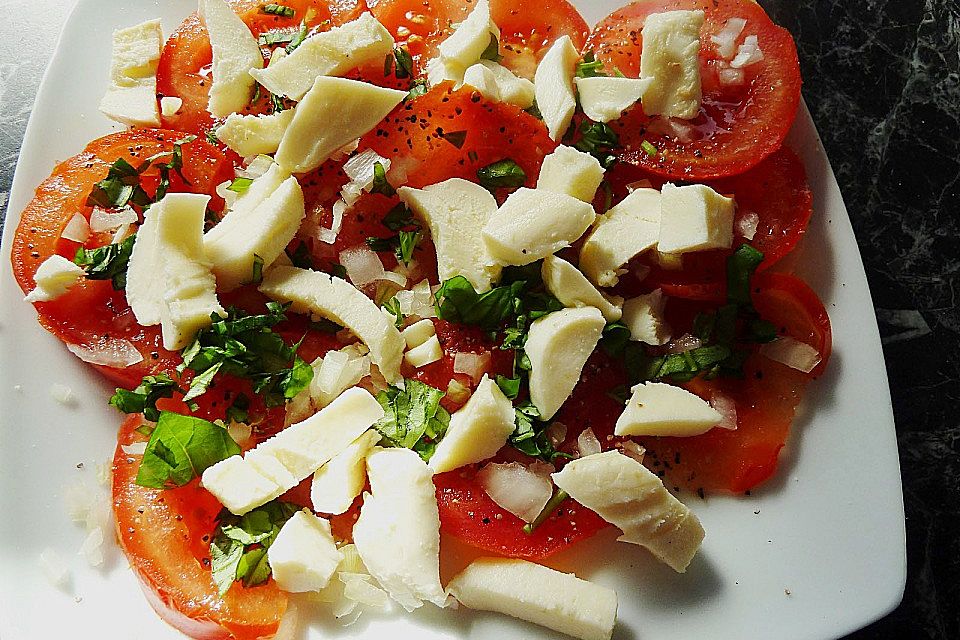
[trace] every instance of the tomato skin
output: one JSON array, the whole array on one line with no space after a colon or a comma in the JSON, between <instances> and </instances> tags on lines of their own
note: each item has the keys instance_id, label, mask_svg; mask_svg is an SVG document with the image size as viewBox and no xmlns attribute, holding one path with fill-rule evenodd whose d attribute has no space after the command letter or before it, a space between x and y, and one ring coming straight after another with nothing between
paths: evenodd
<instances>
[{"instance_id":1,"label":"tomato skin","mask_svg":"<svg viewBox=\"0 0 960 640\"><path fill-rule=\"evenodd\" d=\"M287 605L287 595L271 581L259 587L244 588L236 583L223 597L218 595L209 567L209 543L221 505L211 494L199 486L199 479L177 489L157 490L139 486L134 482L142 456L123 452L123 446L146 441L147 437L135 431L143 421L140 415L131 415L122 423L113 464L113 509L119 543L142 585L150 603L163 619L182 632L199 640L254 640L274 634Z\"/></svg>"},{"instance_id":2,"label":"tomato skin","mask_svg":"<svg viewBox=\"0 0 960 640\"><path fill-rule=\"evenodd\" d=\"M759 5L748 0L640 0L614 12L596 26L585 46L610 68L617 68L628 77L638 77L642 44L641 30L646 16L652 13L674 10L704 10L705 22L701 32L700 66L703 79L703 103L700 114L689 123L693 128L691 142L683 142L663 126L663 118L648 118L638 106L610 125L619 133L623 149L621 159L660 175L675 179L700 180L733 175L747 170L780 147L793 122L799 105L801 80L795 43L788 31L774 24ZM716 78L718 57L709 39L733 16L748 20L743 35L756 35L765 59L744 69L747 76L744 87L723 87ZM645 140L654 145L660 153L652 157L640 146Z\"/></svg>"},{"instance_id":3,"label":"tomato skin","mask_svg":"<svg viewBox=\"0 0 960 640\"><path fill-rule=\"evenodd\" d=\"M36 195L23 211L13 240L12 259L14 275L24 293L33 289L36 270L43 261L56 253L72 260L80 244L59 237L69 220L78 213L88 218L93 210L85 202L94 184L105 177L112 163L121 156L135 166L154 154L170 150L184 136L180 132L157 129L140 129L112 134L90 142L83 152L59 164L50 176L37 188ZM122 291L115 291L110 282L83 280L54 301L35 303L41 325L66 343L93 346L109 338L130 340L145 359L127 368L95 367L116 382L127 387L136 386L143 376L170 369L178 362L178 357L162 348L159 327L141 327L135 320ZM188 191L211 194L211 208L222 208L222 201L215 193L216 185L234 175L232 165L215 147L198 139L182 145L184 163L183 172L190 185L185 184L175 173L171 174L171 192ZM109 243L111 234L92 234L85 244L88 249ZM157 176L149 171L143 178L144 187L149 193L156 186Z\"/></svg>"},{"instance_id":4,"label":"tomato skin","mask_svg":"<svg viewBox=\"0 0 960 640\"><path fill-rule=\"evenodd\" d=\"M820 363L807 375L812 378L820 377L827 365L832 351L832 330L829 317L822 302L814 291L801 279L790 274L769 272L758 275L753 282L753 298L755 307L761 316L776 324L779 335L788 335L817 349L821 357Z\"/></svg>"}]
</instances>

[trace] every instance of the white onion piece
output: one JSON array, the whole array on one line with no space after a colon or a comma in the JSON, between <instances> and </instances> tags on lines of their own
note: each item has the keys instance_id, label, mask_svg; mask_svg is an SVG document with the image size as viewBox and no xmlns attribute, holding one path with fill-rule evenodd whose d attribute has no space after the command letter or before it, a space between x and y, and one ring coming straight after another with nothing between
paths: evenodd
<instances>
[{"instance_id":1,"label":"white onion piece","mask_svg":"<svg viewBox=\"0 0 960 640\"><path fill-rule=\"evenodd\" d=\"M398 158L393 161L392 166L387 176L388 179L392 185L396 186L405 184L408 180L408 176L416 172L422 163L412 155Z\"/></svg>"},{"instance_id":2,"label":"white onion piece","mask_svg":"<svg viewBox=\"0 0 960 640\"><path fill-rule=\"evenodd\" d=\"M83 243L89 238L91 230L90 226L86 218L82 215L78 213L73 215L61 233L62 238L76 242Z\"/></svg>"},{"instance_id":3,"label":"white onion piece","mask_svg":"<svg viewBox=\"0 0 960 640\"><path fill-rule=\"evenodd\" d=\"M53 548L48 548L41 552L38 559L40 567L46 578L53 587L57 588L61 588L66 586L70 579L70 571L68 566L62 557Z\"/></svg>"},{"instance_id":4,"label":"white onion piece","mask_svg":"<svg viewBox=\"0 0 960 640\"><path fill-rule=\"evenodd\" d=\"M91 530L81 546L80 550L80 554L84 556L91 567L98 567L102 565L105 559L103 546L105 538L103 529L99 526Z\"/></svg>"},{"instance_id":5,"label":"white onion piece","mask_svg":"<svg viewBox=\"0 0 960 640\"><path fill-rule=\"evenodd\" d=\"M397 286L402 287L406 285L407 280L406 276L403 275L394 271L384 271L383 275L378 279L385 281L390 282L397 285Z\"/></svg>"},{"instance_id":6,"label":"white onion piece","mask_svg":"<svg viewBox=\"0 0 960 640\"><path fill-rule=\"evenodd\" d=\"M375 174L375 170L374 165L379 162L383 166L384 172L389 171L391 165L391 161L377 154L373 149L366 149L348 160L343 166L343 170L350 179L364 189L369 189L374 180Z\"/></svg>"},{"instance_id":7,"label":"white onion piece","mask_svg":"<svg viewBox=\"0 0 960 640\"><path fill-rule=\"evenodd\" d=\"M248 424L240 422L234 422L232 420L226 429L228 434L235 443L242 446L249 440L252 434L252 427Z\"/></svg>"},{"instance_id":8,"label":"white onion piece","mask_svg":"<svg viewBox=\"0 0 960 640\"><path fill-rule=\"evenodd\" d=\"M342 227L343 217L348 208L347 203L342 200L337 200L334 204L332 210L332 220L330 229L322 228L318 229L318 237L320 241L326 244L334 244Z\"/></svg>"},{"instance_id":9,"label":"white onion piece","mask_svg":"<svg viewBox=\"0 0 960 640\"><path fill-rule=\"evenodd\" d=\"M700 339L690 334L685 334L680 337L668 343L665 350L666 354L678 354L702 347L702 343Z\"/></svg>"},{"instance_id":10,"label":"white onion piece","mask_svg":"<svg viewBox=\"0 0 960 640\"><path fill-rule=\"evenodd\" d=\"M491 359L491 355L488 351L482 354L466 353L456 353L454 360L454 372L469 375L476 384L487 371Z\"/></svg>"},{"instance_id":11,"label":"white onion piece","mask_svg":"<svg viewBox=\"0 0 960 640\"><path fill-rule=\"evenodd\" d=\"M763 54L759 47L758 40L756 35L750 35L745 38L744 43L740 45L736 55L729 65L735 69L739 69L754 64L763 60L764 58Z\"/></svg>"},{"instance_id":12,"label":"white onion piece","mask_svg":"<svg viewBox=\"0 0 960 640\"><path fill-rule=\"evenodd\" d=\"M716 427L728 430L736 430L738 425L736 405L733 399L719 392L714 392L710 399L710 404L712 408L722 415L722 421L716 425Z\"/></svg>"},{"instance_id":13,"label":"white onion piece","mask_svg":"<svg viewBox=\"0 0 960 640\"><path fill-rule=\"evenodd\" d=\"M390 606L390 598L386 592L370 582L371 576L365 574L341 572L338 576L345 586L343 595L347 599L368 607L384 610Z\"/></svg>"},{"instance_id":14,"label":"white onion piece","mask_svg":"<svg viewBox=\"0 0 960 640\"><path fill-rule=\"evenodd\" d=\"M667 136L671 136L682 142L689 142L693 140L694 126L679 119L660 117L652 120L648 126L648 130L652 133Z\"/></svg>"},{"instance_id":15,"label":"white onion piece","mask_svg":"<svg viewBox=\"0 0 960 640\"><path fill-rule=\"evenodd\" d=\"M272 157L265 155L257 155L252 158L245 168L237 171L237 176L253 179L259 178L267 172L275 162Z\"/></svg>"},{"instance_id":16,"label":"white onion piece","mask_svg":"<svg viewBox=\"0 0 960 640\"><path fill-rule=\"evenodd\" d=\"M133 230L133 224L124 224L116 230L111 240L112 244L118 244L130 236Z\"/></svg>"},{"instance_id":17,"label":"white onion piece","mask_svg":"<svg viewBox=\"0 0 960 640\"><path fill-rule=\"evenodd\" d=\"M349 280L356 286L360 287L383 278L385 272L383 264L378 255L364 243L340 252L339 256L340 262L345 269Z\"/></svg>"},{"instance_id":18,"label":"white onion piece","mask_svg":"<svg viewBox=\"0 0 960 640\"><path fill-rule=\"evenodd\" d=\"M91 347L83 345L67 344L68 350L85 362L98 365L119 368L124 368L143 361L143 357L133 344L125 339L111 339Z\"/></svg>"},{"instance_id":19,"label":"white onion piece","mask_svg":"<svg viewBox=\"0 0 960 640\"><path fill-rule=\"evenodd\" d=\"M807 344L788 336L784 336L761 346L760 353L770 359L802 372L809 373L821 362L821 355L816 349Z\"/></svg>"},{"instance_id":20,"label":"white onion piece","mask_svg":"<svg viewBox=\"0 0 960 640\"><path fill-rule=\"evenodd\" d=\"M408 317L418 317L422 319L436 317L434 302L433 292L428 281L424 279L410 290L398 291L396 297L400 305L401 313Z\"/></svg>"},{"instance_id":21,"label":"white onion piece","mask_svg":"<svg viewBox=\"0 0 960 640\"><path fill-rule=\"evenodd\" d=\"M238 193L229 189L232 184L232 181L225 181L217 185L216 190L217 195L223 199L228 209L232 208L239 196Z\"/></svg>"},{"instance_id":22,"label":"white onion piece","mask_svg":"<svg viewBox=\"0 0 960 640\"><path fill-rule=\"evenodd\" d=\"M460 382L457 378L454 377L450 379L446 392L446 396L453 402L461 405L466 403L472 395L471 389L467 386Z\"/></svg>"},{"instance_id":23,"label":"white onion piece","mask_svg":"<svg viewBox=\"0 0 960 640\"><path fill-rule=\"evenodd\" d=\"M720 69L718 76L720 84L726 86L734 86L743 84L745 80L743 69L729 68Z\"/></svg>"},{"instance_id":24,"label":"white onion piece","mask_svg":"<svg viewBox=\"0 0 960 640\"><path fill-rule=\"evenodd\" d=\"M553 447L557 447L563 443L566 440L568 429L564 423L558 421L552 423L547 427L546 434L548 439Z\"/></svg>"},{"instance_id":25,"label":"white onion piece","mask_svg":"<svg viewBox=\"0 0 960 640\"><path fill-rule=\"evenodd\" d=\"M135 442L128 445L121 445L121 450L127 455L143 455L146 450L147 442Z\"/></svg>"},{"instance_id":26,"label":"white onion piece","mask_svg":"<svg viewBox=\"0 0 960 640\"><path fill-rule=\"evenodd\" d=\"M578 437L577 444L579 453L581 457L600 453L602 449L601 444L592 429L588 427Z\"/></svg>"},{"instance_id":27,"label":"white onion piece","mask_svg":"<svg viewBox=\"0 0 960 640\"><path fill-rule=\"evenodd\" d=\"M646 448L632 441L628 440L622 443L621 448L621 452L625 455L633 459L642 464L645 456Z\"/></svg>"},{"instance_id":28,"label":"white onion piece","mask_svg":"<svg viewBox=\"0 0 960 640\"><path fill-rule=\"evenodd\" d=\"M528 523L534 521L552 496L553 488L549 476L539 474L517 462L509 463L491 463L482 468L477 475L481 485L494 502L504 509Z\"/></svg>"},{"instance_id":29,"label":"white onion piece","mask_svg":"<svg viewBox=\"0 0 960 640\"><path fill-rule=\"evenodd\" d=\"M89 222L90 230L97 233L110 231L114 231L125 224L137 224L138 218L137 214L131 207L127 206L115 212L96 207L92 210Z\"/></svg>"},{"instance_id":30,"label":"white onion piece","mask_svg":"<svg viewBox=\"0 0 960 640\"><path fill-rule=\"evenodd\" d=\"M746 19L734 17L727 20L723 28L715 35L710 38L711 42L716 45L718 54L725 60L730 60L734 56L736 49L736 41L746 25Z\"/></svg>"},{"instance_id":31,"label":"white onion piece","mask_svg":"<svg viewBox=\"0 0 960 640\"><path fill-rule=\"evenodd\" d=\"M737 232L747 240L752 240L756 234L759 222L759 215L753 212L747 212L736 221Z\"/></svg>"}]
</instances>

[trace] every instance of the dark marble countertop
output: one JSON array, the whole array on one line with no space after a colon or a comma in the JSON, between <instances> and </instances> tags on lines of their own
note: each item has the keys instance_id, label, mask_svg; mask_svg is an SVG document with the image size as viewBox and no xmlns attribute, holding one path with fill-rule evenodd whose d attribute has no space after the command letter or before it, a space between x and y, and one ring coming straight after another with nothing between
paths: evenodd
<instances>
[{"instance_id":1,"label":"dark marble countertop","mask_svg":"<svg viewBox=\"0 0 960 640\"><path fill-rule=\"evenodd\" d=\"M960 4L955 0L824 0L763 0L762 5L796 37L805 80L804 94L835 170L860 245L880 325L897 426L907 520L909 577L902 605L886 618L849 637L855 639L960 639L960 321L960 126ZM59 31L72 3L66 0L3 0L5 20L0 21L0 209L5 207L22 138L37 87Z\"/></svg>"}]
</instances>

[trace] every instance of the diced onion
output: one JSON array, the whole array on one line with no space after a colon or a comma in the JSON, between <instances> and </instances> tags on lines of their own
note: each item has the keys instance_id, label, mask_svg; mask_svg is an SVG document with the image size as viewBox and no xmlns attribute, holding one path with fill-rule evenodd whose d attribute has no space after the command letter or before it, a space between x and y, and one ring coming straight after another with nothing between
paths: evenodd
<instances>
[{"instance_id":1,"label":"diced onion","mask_svg":"<svg viewBox=\"0 0 960 640\"><path fill-rule=\"evenodd\" d=\"M72 404L74 397L72 390L69 386L58 383L53 383L50 388L50 394L53 399L59 403L65 405Z\"/></svg>"},{"instance_id":2,"label":"diced onion","mask_svg":"<svg viewBox=\"0 0 960 640\"><path fill-rule=\"evenodd\" d=\"M753 212L748 212L739 217L736 223L737 232L747 240L752 240L756 234L759 222L759 215Z\"/></svg>"},{"instance_id":3,"label":"diced onion","mask_svg":"<svg viewBox=\"0 0 960 640\"><path fill-rule=\"evenodd\" d=\"M240 194L228 188L232 185L233 181L229 180L221 183L216 186L216 194L224 200L228 209L233 207Z\"/></svg>"},{"instance_id":4,"label":"diced onion","mask_svg":"<svg viewBox=\"0 0 960 640\"><path fill-rule=\"evenodd\" d=\"M746 25L746 19L734 17L727 20L720 32L710 38L711 42L717 46L717 53L725 60L730 60L734 56L736 49L736 41Z\"/></svg>"},{"instance_id":5,"label":"diced onion","mask_svg":"<svg viewBox=\"0 0 960 640\"><path fill-rule=\"evenodd\" d=\"M390 599L386 592L370 582L371 576L364 574L352 574L342 571L339 576L344 585L344 597L365 606L383 610L389 607Z\"/></svg>"},{"instance_id":6,"label":"diced onion","mask_svg":"<svg viewBox=\"0 0 960 640\"><path fill-rule=\"evenodd\" d=\"M227 428L227 432L233 441L242 446L249 440L252 434L252 428L249 424L231 421Z\"/></svg>"},{"instance_id":7,"label":"diced onion","mask_svg":"<svg viewBox=\"0 0 960 640\"><path fill-rule=\"evenodd\" d=\"M809 373L821 362L821 355L816 349L807 344L788 336L784 336L761 346L760 353L770 359L802 372Z\"/></svg>"},{"instance_id":8,"label":"diced onion","mask_svg":"<svg viewBox=\"0 0 960 640\"><path fill-rule=\"evenodd\" d=\"M377 154L373 149L366 149L349 159L343 166L343 170L352 182L356 183L363 189L369 189L373 183L375 175L375 170L374 165L379 162L382 166L385 172L390 170L391 161Z\"/></svg>"},{"instance_id":9,"label":"diced onion","mask_svg":"<svg viewBox=\"0 0 960 640\"><path fill-rule=\"evenodd\" d=\"M333 244L336 240L342 227L343 217L349 206L342 200L338 200L333 204L332 211L332 220L330 229L320 228L318 232L318 237L324 244Z\"/></svg>"},{"instance_id":10,"label":"diced onion","mask_svg":"<svg viewBox=\"0 0 960 640\"><path fill-rule=\"evenodd\" d=\"M124 224L116 230L111 240L111 243L118 244L131 235L133 228L133 224Z\"/></svg>"},{"instance_id":11,"label":"diced onion","mask_svg":"<svg viewBox=\"0 0 960 640\"><path fill-rule=\"evenodd\" d=\"M70 577L70 571L68 566L62 557L53 549L48 548L40 553L38 560L41 569L47 579L51 585L57 588L65 587L69 581Z\"/></svg>"},{"instance_id":12,"label":"diced onion","mask_svg":"<svg viewBox=\"0 0 960 640\"><path fill-rule=\"evenodd\" d=\"M90 237L91 228L86 218L82 215L78 213L73 215L61 233L62 238L68 240L81 243L85 242Z\"/></svg>"},{"instance_id":13,"label":"diced onion","mask_svg":"<svg viewBox=\"0 0 960 640\"><path fill-rule=\"evenodd\" d=\"M112 212L98 207L93 208L90 218L89 223L91 231L98 233L117 230L122 226L126 224L135 224L138 220L137 213L128 206L116 212Z\"/></svg>"},{"instance_id":14,"label":"diced onion","mask_svg":"<svg viewBox=\"0 0 960 640\"><path fill-rule=\"evenodd\" d=\"M481 485L492 500L502 508L528 523L534 521L552 496L553 488L549 476L544 476L517 462L509 463L489 463L476 474Z\"/></svg>"},{"instance_id":15,"label":"diced onion","mask_svg":"<svg viewBox=\"0 0 960 640\"><path fill-rule=\"evenodd\" d=\"M645 456L646 448L632 441L628 440L621 443L621 452L625 455L633 459L642 464Z\"/></svg>"},{"instance_id":16,"label":"diced onion","mask_svg":"<svg viewBox=\"0 0 960 640\"><path fill-rule=\"evenodd\" d=\"M702 343L700 339L690 334L685 334L680 337L668 343L665 350L666 354L678 354L702 347Z\"/></svg>"},{"instance_id":17,"label":"diced onion","mask_svg":"<svg viewBox=\"0 0 960 640\"><path fill-rule=\"evenodd\" d=\"M135 442L128 445L121 445L121 450L127 455L143 455L146 450L147 442Z\"/></svg>"},{"instance_id":18,"label":"diced onion","mask_svg":"<svg viewBox=\"0 0 960 640\"><path fill-rule=\"evenodd\" d=\"M401 313L408 317L427 318L436 317L434 302L433 292L428 281L424 279L410 290L398 291L396 297L400 305Z\"/></svg>"},{"instance_id":19,"label":"diced onion","mask_svg":"<svg viewBox=\"0 0 960 640\"><path fill-rule=\"evenodd\" d=\"M95 527L88 534L81 546L80 554L84 556L91 567L98 567L102 565L105 559L103 546L105 538L103 529L99 527Z\"/></svg>"},{"instance_id":20,"label":"diced onion","mask_svg":"<svg viewBox=\"0 0 960 640\"><path fill-rule=\"evenodd\" d=\"M602 449L601 444L592 429L588 427L578 437L577 444L579 453L581 457L600 453Z\"/></svg>"},{"instance_id":21,"label":"diced onion","mask_svg":"<svg viewBox=\"0 0 960 640\"><path fill-rule=\"evenodd\" d=\"M759 47L758 40L756 35L750 35L745 38L744 43L740 45L736 55L729 65L735 69L740 69L764 60L763 54Z\"/></svg>"},{"instance_id":22,"label":"diced onion","mask_svg":"<svg viewBox=\"0 0 960 640\"><path fill-rule=\"evenodd\" d=\"M473 382L477 383L487 371L491 360L491 355L488 351L482 354L466 353L457 353L454 358L454 373L460 373L468 375L472 378Z\"/></svg>"},{"instance_id":23,"label":"diced onion","mask_svg":"<svg viewBox=\"0 0 960 640\"><path fill-rule=\"evenodd\" d=\"M734 86L743 84L745 80L743 69L729 68L720 69L718 76L720 84L726 86Z\"/></svg>"},{"instance_id":24,"label":"diced onion","mask_svg":"<svg viewBox=\"0 0 960 640\"><path fill-rule=\"evenodd\" d=\"M724 417L721 422L716 425L716 427L728 430L736 430L738 425L736 405L733 399L719 392L714 392L710 399L710 406Z\"/></svg>"},{"instance_id":25,"label":"diced onion","mask_svg":"<svg viewBox=\"0 0 960 640\"><path fill-rule=\"evenodd\" d=\"M365 245L364 243L340 252L339 256L340 262L346 270L347 277L355 286L360 287L383 278L385 272L383 264L378 255Z\"/></svg>"},{"instance_id":26,"label":"diced onion","mask_svg":"<svg viewBox=\"0 0 960 640\"><path fill-rule=\"evenodd\" d=\"M66 344L68 350L85 362L98 365L116 368L124 368L143 361L143 357L133 344L125 339L110 339L93 346Z\"/></svg>"},{"instance_id":27,"label":"diced onion","mask_svg":"<svg viewBox=\"0 0 960 640\"><path fill-rule=\"evenodd\" d=\"M446 392L446 396L453 402L461 405L466 403L472 395L471 389L454 377L450 379Z\"/></svg>"}]
</instances>

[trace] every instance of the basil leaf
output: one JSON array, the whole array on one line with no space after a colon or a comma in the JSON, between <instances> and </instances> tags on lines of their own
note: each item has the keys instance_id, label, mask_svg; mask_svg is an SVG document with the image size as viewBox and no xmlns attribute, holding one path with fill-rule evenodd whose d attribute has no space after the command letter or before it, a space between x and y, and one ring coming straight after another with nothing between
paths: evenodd
<instances>
[{"instance_id":1,"label":"basil leaf","mask_svg":"<svg viewBox=\"0 0 960 640\"><path fill-rule=\"evenodd\" d=\"M223 596L235 582L240 561L244 551L243 545L224 537L215 537L210 546L211 566L213 582L217 585L219 595Z\"/></svg>"},{"instance_id":2,"label":"basil leaf","mask_svg":"<svg viewBox=\"0 0 960 640\"><path fill-rule=\"evenodd\" d=\"M404 320L404 316L402 312L399 300L395 296L382 305L382 308L395 317L394 323L397 329L401 328Z\"/></svg>"},{"instance_id":3,"label":"basil leaf","mask_svg":"<svg viewBox=\"0 0 960 640\"><path fill-rule=\"evenodd\" d=\"M402 202L391 209L384 217L381 222L391 231L399 231L406 227L417 225L412 213Z\"/></svg>"},{"instance_id":4,"label":"basil leaf","mask_svg":"<svg viewBox=\"0 0 960 640\"><path fill-rule=\"evenodd\" d=\"M264 583L272 575L266 552L273 543L282 527L299 509L295 504L273 501L251 511L243 516L236 516L225 510L221 512L219 524L210 545L211 567L214 581L221 596L226 593L235 581L240 580L245 588Z\"/></svg>"},{"instance_id":5,"label":"basil leaf","mask_svg":"<svg viewBox=\"0 0 960 640\"><path fill-rule=\"evenodd\" d=\"M508 399L516 399L519 394L522 380L520 377L509 378L498 374L496 377L496 383L500 389Z\"/></svg>"},{"instance_id":6,"label":"basil leaf","mask_svg":"<svg viewBox=\"0 0 960 640\"><path fill-rule=\"evenodd\" d=\"M551 422L542 420L538 410L531 402L527 401L515 406L515 429L508 441L510 445L527 455L551 462L559 458L571 458L574 456L555 450L546 432Z\"/></svg>"},{"instance_id":7,"label":"basil leaf","mask_svg":"<svg viewBox=\"0 0 960 640\"><path fill-rule=\"evenodd\" d=\"M395 74L398 79L403 79L413 77L413 62L412 57L408 50L404 47L398 47L394 49L394 55L396 62L396 69Z\"/></svg>"},{"instance_id":8,"label":"basil leaf","mask_svg":"<svg viewBox=\"0 0 960 640\"><path fill-rule=\"evenodd\" d=\"M369 191L371 193L376 193L391 197L395 195L396 191L389 182L386 177L386 171L382 163L378 162L374 163L373 167L374 171L374 177L372 185Z\"/></svg>"},{"instance_id":9,"label":"basil leaf","mask_svg":"<svg viewBox=\"0 0 960 640\"><path fill-rule=\"evenodd\" d=\"M618 321L606 325L603 331L600 344L603 349L610 355L615 357L623 354L630 339L631 334L629 328L623 323Z\"/></svg>"},{"instance_id":10,"label":"basil leaf","mask_svg":"<svg viewBox=\"0 0 960 640\"><path fill-rule=\"evenodd\" d=\"M124 158L119 158L113 164L108 171L107 177L96 183L87 198L86 204L90 206L97 206L110 209L122 208L131 202L143 206L149 203L150 199L140 186L140 176L141 170L132 166Z\"/></svg>"},{"instance_id":11,"label":"basil leaf","mask_svg":"<svg viewBox=\"0 0 960 640\"><path fill-rule=\"evenodd\" d=\"M764 254L747 244L742 244L727 260L727 292L728 300L732 303L747 306L752 306L752 301L750 293L750 281L755 271L764 258Z\"/></svg>"},{"instance_id":12,"label":"basil leaf","mask_svg":"<svg viewBox=\"0 0 960 640\"><path fill-rule=\"evenodd\" d=\"M240 194L245 193L253 182L251 178L238 177L233 179L227 190Z\"/></svg>"},{"instance_id":13,"label":"basil leaf","mask_svg":"<svg viewBox=\"0 0 960 640\"><path fill-rule=\"evenodd\" d=\"M286 250L287 255L290 259L294 266L302 269L306 269L310 270L314 269L313 260L309 248L306 243L301 241L293 252Z\"/></svg>"},{"instance_id":14,"label":"basil leaf","mask_svg":"<svg viewBox=\"0 0 960 640\"><path fill-rule=\"evenodd\" d=\"M223 428L205 420L169 412L162 412L148 443L136 477L136 485L160 489L175 486L183 486L202 474L208 467L229 457L240 453L240 449Z\"/></svg>"},{"instance_id":15,"label":"basil leaf","mask_svg":"<svg viewBox=\"0 0 960 640\"><path fill-rule=\"evenodd\" d=\"M126 276L129 260L136 238L136 233L119 242L92 249L87 249L82 246L78 248L73 260L75 264L84 268L86 278L90 280L111 280L114 290L124 290L126 283Z\"/></svg>"},{"instance_id":16,"label":"basil leaf","mask_svg":"<svg viewBox=\"0 0 960 640\"><path fill-rule=\"evenodd\" d=\"M418 231L398 231L398 240L396 254L399 261L408 267L413 258L413 253L416 247L422 238L422 232Z\"/></svg>"},{"instance_id":17,"label":"basil leaf","mask_svg":"<svg viewBox=\"0 0 960 640\"><path fill-rule=\"evenodd\" d=\"M108 403L125 413L143 413L146 419L152 421L158 420L160 413L156 407L156 403L158 399L172 397L174 392L179 390L179 386L166 374L161 373L156 376L148 376L143 378L141 383L133 391L117 388Z\"/></svg>"},{"instance_id":18,"label":"basil leaf","mask_svg":"<svg viewBox=\"0 0 960 640\"><path fill-rule=\"evenodd\" d=\"M497 36L491 33L490 40L488 45L480 57L481 60L488 60L494 62L499 62L504 58L499 53L499 40Z\"/></svg>"},{"instance_id":19,"label":"basil leaf","mask_svg":"<svg viewBox=\"0 0 960 640\"><path fill-rule=\"evenodd\" d=\"M291 53L302 44L307 37L309 30L305 21L301 21L299 29L295 36L291 40L289 44L285 48L287 54Z\"/></svg>"},{"instance_id":20,"label":"basil leaf","mask_svg":"<svg viewBox=\"0 0 960 640\"><path fill-rule=\"evenodd\" d=\"M576 71L576 76L582 78L608 76L603 70L604 65L602 61L596 60L595 55L593 51L588 51L583 54L582 59L578 65Z\"/></svg>"},{"instance_id":21,"label":"basil leaf","mask_svg":"<svg viewBox=\"0 0 960 640\"><path fill-rule=\"evenodd\" d=\"M440 400L445 396L445 392L415 380L406 380L403 390L393 386L377 395L377 400L384 409L385 415L373 426L386 439L381 443L396 447L408 448L418 452L425 461L429 461L437 442L442 438L449 424L450 414L440 406Z\"/></svg>"},{"instance_id":22,"label":"basil leaf","mask_svg":"<svg viewBox=\"0 0 960 640\"><path fill-rule=\"evenodd\" d=\"M503 159L481 168L477 172L477 177L481 185L488 189L522 187L526 182L526 175L522 168L512 159Z\"/></svg>"},{"instance_id":23,"label":"basil leaf","mask_svg":"<svg viewBox=\"0 0 960 640\"><path fill-rule=\"evenodd\" d=\"M523 290L525 283L521 281L509 285L496 287L482 294L478 294L468 280L463 276L456 276L444 282L435 294L435 307L439 318L449 321L478 326L488 330L494 330L520 311L520 295Z\"/></svg>"},{"instance_id":24,"label":"basil leaf","mask_svg":"<svg viewBox=\"0 0 960 640\"><path fill-rule=\"evenodd\" d=\"M295 11L292 7L271 3L262 6L261 9L262 13L276 15L284 17L292 17L295 15Z\"/></svg>"},{"instance_id":25,"label":"basil leaf","mask_svg":"<svg viewBox=\"0 0 960 640\"><path fill-rule=\"evenodd\" d=\"M580 139L572 146L581 151L593 155L606 170L616 162L616 156L612 154L612 150L620 146L619 136L608 124L589 121L584 119L579 128Z\"/></svg>"}]
</instances>

